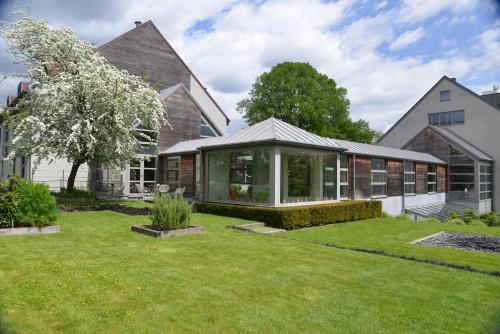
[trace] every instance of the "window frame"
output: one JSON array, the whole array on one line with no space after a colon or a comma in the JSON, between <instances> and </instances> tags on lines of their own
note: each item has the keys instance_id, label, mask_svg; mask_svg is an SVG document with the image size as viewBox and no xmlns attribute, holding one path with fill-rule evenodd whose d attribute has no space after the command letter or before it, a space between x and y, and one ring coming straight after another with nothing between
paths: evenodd
<instances>
[{"instance_id":1,"label":"window frame","mask_svg":"<svg viewBox=\"0 0 500 334\"><path fill-rule=\"evenodd\" d=\"M217 131L213 128L207 118L202 115L201 114L200 123L200 138L208 138L217 137L219 136ZM202 128L208 128L213 134L213 136L203 135L202 132Z\"/></svg>"},{"instance_id":2,"label":"window frame","mask_svg":"<svg viewBox=\"0 0 500 334\"><path fill-rule=\"evenodd\" d=\"M446 102L451 100L451 94L450 90L442 90L444 91L440 91L440 102ZM443 97L444 96L446 97Z\"/></svg>"},{"instance_id":3,"label":"window frame","mask_svg":"<svg viewBox=\"0 0 500 334\"><path fill-rule=\"evenodd\" d=\"M349 191L349 179L348 164L348 160L346 155L340 155L339 174L339 200L348 200L350 196ZM347 196L341 196L342 192L342 190L341 192L342 187L347 187ZM342 176L341 178L342 173L346 173L346 181L342 183ZM343 166L343 159L345 159L345 167L341 167Z\"/></svg>"},{"instance_id":4,"label":"window frame","mask_svg":"<svg viewBox=\"0 0 500 334\"><path fill-rule=\"evenodd\" d=\"M452 110L454 111L438 112L432 113L428 113L428 125L440 126L459 125L465 124L465 110ZM459 118L461 120L455 120ZM460 117L457 116L460 115Z\"/></svg>"},{"instance_id":5,"label":"window frame","mask_svg":"<svg viewBox=\"0 0 500 334\"><path fill-rule=\"evenodd\" d=\"M404 164L404 195L416 195L416 163L412 161L405 161ZM408 182L406 179L406 175L413 175L413 182ZM413 187L413 192L407 192L406 190L406 186L408 185L412 185ZM411 164L412 168L411 170L407 170L407 164Z\"/></svg>"},{"instance_id":6,"label":"window frame","mask_svg":"<svg viewBox=\"0 0 500 334\"><path fill-rule=\"evenodd\" d=\"M480 163L479 166L479 199L480 201L487 200L492 200L493 198L493 165L484 163ZM486 186L486 190L482 190L484 184ZM483 198L483 194L487 194L485 198ZM489 190L487 189L487 185L489 185ZM483 166L484 168L484 173L483 170ZM488 169L490 170L488 173ZM484 179L483 181L483 177L484 175Z\"/></svg>"},{"instance_id":7,"label":"window frame","mask_svg":"<svg viewBox=\"0 0 500 334\"><path fill-rule=\"evenodd\" d=\"M428 164L427 167L427 193L429 194L433 194L437 193L437 165L435 164ZM434 181L429 181L429 176L434 176ZM429 191L429 186L432 185L434 189L431 191ZM434 171L430 171L430 167L434 167L433 168Z\"/></svg>"},{"instance_id":8,"label":"window frame","mask_svg":"<svg viewBox=\"0 0 500 334\"><path fill-rule=\"evenodd\" d=\"M166 160L166 164L165 169L166 173L165 178L165 183L170 187L175 184L178 189L180 186L180 166L181 162L180 160L180 156L168 156ZM169 172L175 172L176 176L176 180L174 181L170 181L169 178ZM169 161L175 161L176 163L174 167L169 167Z\"/></svg>"},{"instance_id":9,"label":"window frame","mask_svg":"<svg viewBox=\"0 0 500 334\"><path fill-rule=\"evenodd\" d=\"M387 197L387 160L383 158L372 158L371 161L371 198L378 198ZM378 160L383 161L384 169L373 169L373 166L374 160ZM375 186L384 186L385 191L384 194L374 194L373 187ZM384 175L385 182L378 181L376 182L373 181L374 177L374 175Z\"/></svg>"}]
</instances>

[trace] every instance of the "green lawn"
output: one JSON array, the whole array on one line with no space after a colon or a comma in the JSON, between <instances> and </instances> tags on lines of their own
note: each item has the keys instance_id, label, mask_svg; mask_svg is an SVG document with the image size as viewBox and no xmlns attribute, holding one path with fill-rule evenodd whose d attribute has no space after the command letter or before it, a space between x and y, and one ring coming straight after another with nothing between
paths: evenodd
<instances>
[{"instance_id":1,"label":"green lawn","mask_svg":"<svg viewBox=\"0 0 500 334\"><path fill-rule=\"evenodd\" d=\"M500 271L500 254L421 245L410 244L410 242L441 231L451 231L495 235L500 236L500 227L484 227L464 226L434 222L404 220L389 218L387 219L377 219L341 224L337 224L298 231L288 232L287 237L319 242L324 243L332 243L336 245L386 251L387 253L431 259L463 265L469 265L478 269L490 271Z\"/></svg>"},{"instance_id":2,"label":"green lawn","mask_svg":"<svg viewBox=\"0 0 500 334\"><path fill-rule=\"evenodd\" d=\"M153 203L140 200L129 201L121 200L105 200L85 201L79 202L81 201L70 201L58 200L58 205L63 206L84 206L107 205L119 205L131 207L136 208L153 207Z\"/></svg>"},{"instance_id":3,"label":"green lawn","mask_svg":"<svg viewBox=\"0 0 500 334\"><path fill-rule=\"evenodd\" d=\"M474 333L491 331L500 312L500 278L474 273L333 248L283 237L298 238L301 233L330 232L330 227L298 232L287 232L278 236L258 234L224 228L228 225L243 224L243 220L199 214L193 215L193 224L206 226L207 233L162 239L155 239L131 232L130 225L149 222L147 217L133 217L111 212L61 213L61 233L55 235L0 238L0 320L0 332L59 333L166 333L187 332L214 333L313 332L368 333L381 332L446 333ZM332 230L350 225L363 228L370 222L335 225Z\"/></svg>"}]
</instances>

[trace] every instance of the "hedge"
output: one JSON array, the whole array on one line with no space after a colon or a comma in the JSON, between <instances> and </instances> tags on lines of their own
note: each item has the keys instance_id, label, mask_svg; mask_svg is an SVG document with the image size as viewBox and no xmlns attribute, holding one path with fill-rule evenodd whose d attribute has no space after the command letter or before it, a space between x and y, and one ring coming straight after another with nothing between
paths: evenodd
<instances>
[{"instance_id":1,"label":"hedge","mask_svg":"<svg viewBox=\"0 0 500 334\"><path fill-rule=\"evenodd\" d=\"M239 218L262 222L274 227L290 230L308 227L375 218L380 218L382 214L382 203L379 201L347 201L337 203L286 207L276 208L272 207L250 206L233 204L202 202L197 202L192 205L196 212Z\"/></svg>"}]
</instances>

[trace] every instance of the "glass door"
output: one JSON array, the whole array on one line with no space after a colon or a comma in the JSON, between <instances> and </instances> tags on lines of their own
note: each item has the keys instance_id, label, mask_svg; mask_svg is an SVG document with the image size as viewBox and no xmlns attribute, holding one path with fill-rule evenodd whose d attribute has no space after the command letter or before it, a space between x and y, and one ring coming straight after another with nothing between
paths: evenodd
<instances>
[{"instance_id":1,"label":"glass door","mask_svg":"<svg viewBox=\"0 0 500 334\"><path fill-rule=\"evenodd\" d=\"M147 155L139 156L130 163L129 168L129 196L134 197L141 197L146 193L150 193L154 192L154 187L156 183L156 157Z\"/></svg>"}]
</instances>

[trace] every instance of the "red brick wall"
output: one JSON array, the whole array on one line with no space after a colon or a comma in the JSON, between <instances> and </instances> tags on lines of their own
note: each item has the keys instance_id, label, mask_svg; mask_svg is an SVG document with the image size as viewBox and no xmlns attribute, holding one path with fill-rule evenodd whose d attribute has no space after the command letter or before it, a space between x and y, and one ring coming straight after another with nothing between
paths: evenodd
<instances>
[{"instance_id":1,"label":"red brick wall","mask_svg":"<svg viewBox=\"0 0 500 334\"><path fill-rule=\"evenodd\" d=\"M448 178L447 173L448 175L448 170L446 165L438 165L437 168L437 192L447 192L448 188Z\"/></svg>"},{"instance_id":2,"label":"red brick wall","mask_svg":"<svg viewBox=\"0 0 500 334\"><path fill-rule=\"evenodd\" d=\"M194 195L194 155L181 155L180 162L180 173L179 177L180 183L180 187L185 187L185 195L190 197Z\"/></svg>"}]
</instances>

